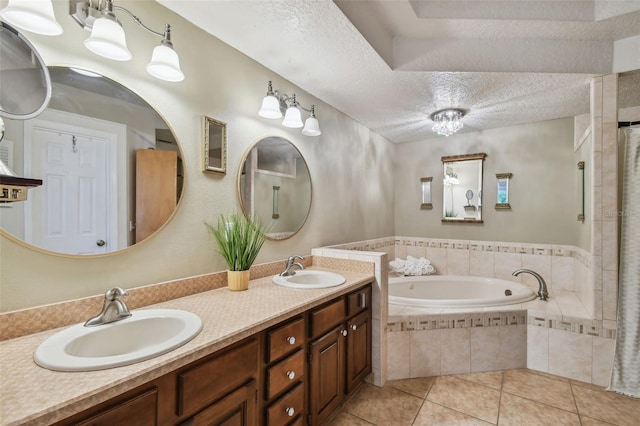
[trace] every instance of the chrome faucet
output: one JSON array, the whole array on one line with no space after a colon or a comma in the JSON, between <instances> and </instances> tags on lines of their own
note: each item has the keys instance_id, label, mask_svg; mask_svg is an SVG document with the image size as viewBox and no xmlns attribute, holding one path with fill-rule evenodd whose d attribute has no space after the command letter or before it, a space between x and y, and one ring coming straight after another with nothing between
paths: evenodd
<instances>
[{"instance_id":1,"label":"chrome faucet","mask_svg":"<svg viewBox=\"0 0 640 426\"><path fill-rule=\"evenodd\" d=\"M302 270L306 268L305 267L302 263L295 262L296 259L303 260L304 260L304 257L296 255L292 256L290 256L287 261L285 269L283 272L278 275L283 276L290 276L295 275L295 270L294 272L293 267L297 267Z\"/></svg>"},{"instance_id":2,"label":"chrome faucet","mask_svg":"<svg viewBox=\"0 0 640 426\"><path fill-rule=\"evenodd\" d=\"M537 279L539 286L538 297L540 300L547 301L548 299L548 293L546 283L542 276L536 272L528 269L519 269L514 271L512 275L517 276L522 273L529 273Z\"/></svg>"},{"instance_id":3,"label":"chrome faucet","mask_svg":"<svg viewBox=\"0 0 640 426\"><path fill-rule=\"evenodd\" d=\"M115 287L107 291L105 295L104 305L102 311L96 316L86 321L84 326L87 327L102 325L121 320L129 317L132 315L127 306L121 299L129 294L126 291L119 287Z\"/></svg>"}]
</instances>

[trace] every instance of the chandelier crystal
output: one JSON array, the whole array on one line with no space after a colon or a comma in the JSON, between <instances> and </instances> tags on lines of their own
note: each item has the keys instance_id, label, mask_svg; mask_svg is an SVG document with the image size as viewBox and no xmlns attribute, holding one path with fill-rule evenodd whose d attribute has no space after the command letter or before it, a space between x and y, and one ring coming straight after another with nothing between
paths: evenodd
<instances>
[{"instance_id":1,"label":"chandelier crystal","mask_svg":"<svg viewBox=\"0 0 640 426\"><path fill-rule=\"evenodd\" d=\"M437 111L430 115L431 120L435 123L431 130L441 135L448 136L453 134L463 128L462 117L467 113L461 109L450 108Z\"/></svg>"}]
</instances>

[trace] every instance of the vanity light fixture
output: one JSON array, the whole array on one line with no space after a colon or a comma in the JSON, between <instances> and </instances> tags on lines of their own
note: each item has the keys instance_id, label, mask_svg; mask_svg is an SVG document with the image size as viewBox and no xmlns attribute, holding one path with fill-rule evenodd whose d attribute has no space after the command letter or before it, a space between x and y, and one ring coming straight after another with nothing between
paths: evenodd
<instances>
[{"instance_id":1,"label":"vanity light fixture","mask_svg":"<svg viewBox=\"0 0 640 426\"><path fill-rule=\"evenodd\" d=\"M63 29L56 19L54 14L52 0L9 0L7 6L0 11L0 18L9 24L20 29L38 34L52 36L56 36L63 33Z\"/></svg>"},{"instance_id":2,"label":"vanity light fixture","mask_svg":"<svg viewBox=\"0 0 640 426\"><path fill-rule=\"evenodd\" d=\"M179 59L171 41L171 33L170 24L166 25L163 32L157 32L144 25L141 19L124 7L114 5L112 0L70 0L70 14L79 25L91 32L90 37L83 42L90 51L106 58L119 61L128 61L133 57L126 45L125 33L113 10L125 12L137 24L148 32L162 38L160 45L154 48L151 59L146 69L149 74L164 81L177 82L184 80L184 75L180 68Z\"/></svg>"},{"instance_id":3,"label":"vanity light fixture","mask_svg":"<svg viewBox=\"0 0 640 426\"><path fill-rule=\"evenodd\" d=\"M448 136L455 133L464 127L461 119L466 115L466 111L458 108L448 108L433 112L429 117L435 123L432 130L441 135Z\"/></svg>"},{"instance_id":4,"label":"vanity light fixture","mask_svg":"<svg viewBox=\"0 0 640 426\"><path fill-rule=\"evenodd\" d=\"M289 96L285 94L281 94L277 89L274 93L272 86L272 81L269 81L267 94L263 99L261 108L258 114L262 117L273 119L281 118L284 112L283 126L291 128L302 128L302 134L308 136L317 136L321 135L318 121L315 115L315 105L312 105L310 109L303 107L297 100L295 94ZM309 117L305 121L303 126L301 118L301 109L309 113Z\"/></svg>"},{"instance_id":5,"label":"vanity light fixture","mask_svg":"<svg viewBox=\"0 0 640 426\"><path fill-rule=\"evenodd\" d=\"M128 61L133 57L126 45L126 39L124 30L114 14L114 10L125 12L140 26L152 34L162 38L160 45L153 50L151 60L146 67L147 73L159 79L171 82L178 82L184 80L184 74L180 68L179 59L171 41L171 35L170 24L166 25L163 32L157 32L144 25L141 19L123 7L113 5L113 0L69 0L70 14L79 25L91 32L91 36L83 43L92 52L109 59L120 61ZM0 11L0 18L18 28L39 34L53 36L62 34L63 29L54 16L52 0L9 0L8 5Z\"/></svg>"}]
</instances>

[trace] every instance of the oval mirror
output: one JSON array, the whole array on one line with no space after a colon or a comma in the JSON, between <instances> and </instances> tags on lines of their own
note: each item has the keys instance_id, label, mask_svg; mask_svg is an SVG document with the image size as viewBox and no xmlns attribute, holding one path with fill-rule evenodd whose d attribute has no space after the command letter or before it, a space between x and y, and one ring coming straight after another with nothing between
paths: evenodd
<instances>
[{"instance_id":1,"label":"oval mirror","mask_svg":"<svg viewBox=\"0 0 640 426\"><path fill-rule=\"evenodd\" d=\"M251 146L242 160L238 178L238 188L241 205L244 215L256 215L270 230L266 237L274 241L289 238L298 232L306 221L311 207L312 189L310 174L306 162L296 147L289 140L276 136L269 136L261 139Z\"/></svg>"},{"instance_id":2,"label":"oval mirror","mask_svg":"<svg viewBox=\"0 0 640 426\"><path fill-rule=\"evenodd\" d=\"M49 72L41 57L28 40L23 37L20 33L4 22L0 22L0 73L0 116L15 119L27 119L37 116L47 107L51 94L51 88Z\"/></svg>"},{"instance_id":3,"label":"oval mirror","mask_svg":"<svg viewBox=\"0 0 640 426\"><path fill-rule=\"evenodd\" d=\"M179 201L183 187L181 150L170 128L153 108L129 89L103 76L85 70L62 67L49 67L53 88L49 105L38 117L27 120L5 119L5 138L0 144L0 154L19 175L43 179L43 186L30 190L26 202L0 204L0 228L12 238L43 250L66 255L98 255L115 252L141 242L162 228L173 215Z\"/></svg>"}]
</instances>

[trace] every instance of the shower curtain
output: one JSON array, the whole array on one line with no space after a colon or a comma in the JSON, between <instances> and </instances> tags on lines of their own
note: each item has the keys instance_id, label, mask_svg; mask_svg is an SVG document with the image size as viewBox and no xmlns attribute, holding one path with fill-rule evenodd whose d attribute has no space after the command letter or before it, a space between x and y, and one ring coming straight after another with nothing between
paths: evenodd
<instances>
[{"instance_id":1,"label":"shower curtain","mask_svg":"<svg viewBox=\"0 0 640 426\"><path fill-rule=\"evenodd\" d=\"M635 397L640 399L640 127L625 128L626 144L624 166L622 198L622 219L620 253L618 311L617 318L617 335L611 381L609 390Z\"/></svg>"}]
</instances>

